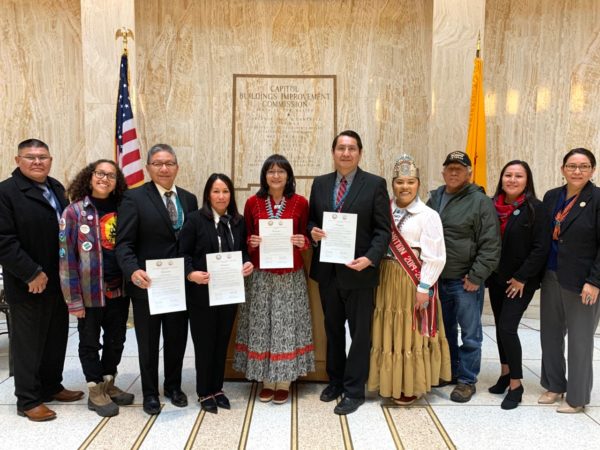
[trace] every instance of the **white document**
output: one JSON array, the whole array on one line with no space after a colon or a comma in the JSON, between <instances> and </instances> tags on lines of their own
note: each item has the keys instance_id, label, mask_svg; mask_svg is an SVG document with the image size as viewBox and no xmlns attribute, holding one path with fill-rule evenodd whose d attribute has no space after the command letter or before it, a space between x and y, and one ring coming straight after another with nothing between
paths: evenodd
<instances>
[{"instance_id":1,"label":"white document","mask_svg":"<svg viewBox=\"0 0 600 450\"><path fill-rule=\"evenodd\" d=\"M206 254L207 270L210 275L208 286L209 292L209 302L210 306L214 306L239 303L245 303L245 297L244 281L242 273L243 263L241 250L240 251L228 252Z\"/></svg>"},{"instance_id":2,"label":"white document","mask_svg":"<svg viewBox=\"0 0 600 450\"><path fill-rule=\"evenodd\" d=\"M174 258L168 259L146 260L146 273L151 278L151 283L148 289L149 309L151 315L161 314L186 310L185 278L184 271L184 258Z\"/></svg>"},{"instance_id":3,"label":"white document","mask_svg":"<svg viewBox=\"0 0 600 450\"><path fill-rule=\"evenodd\" d=\"M260 258L259 265L261 269L270 269L293 268L294 264L293 251L293 246L291 241L291 237L293 233L293 219L259 219L259 234L261 238L260 249Z\"/></svg>"},{"instance_id":4,"label":"white document","mask_svg":"<svg viewBox=\"0 0 600 450\"><path fill-rule=\"evenodd\" d=\"M322 230L326 233L326 237L321 240L320 262L346 264L354 260L356 238L357 220L357 214L350 213L328 212L323 212L323 223Z\"/></svg>"}]
</instances>

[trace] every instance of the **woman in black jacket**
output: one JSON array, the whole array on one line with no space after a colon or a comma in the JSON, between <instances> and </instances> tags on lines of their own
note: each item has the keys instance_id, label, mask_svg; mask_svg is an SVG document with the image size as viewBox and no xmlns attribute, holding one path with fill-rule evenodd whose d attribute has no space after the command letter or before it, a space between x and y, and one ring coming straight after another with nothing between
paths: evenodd
<instances>
[{"instance_id":1,"label":"woman in black jacket","mask_svg":"<svg viewBox=\"0 0 600 450\"><path fill-rule=\"evenodd\" d=\"M204 189L202 208L190 214L179 235L179 250L181 255L185 257L185 272L187 280L187 308L190 320L190 326L195 352L196 378L196 389L202 409L208 412L217 413L217 407L230 409L230 402L223 392L223 383L227 348L237 309L237 304L214 306L209 305L208 284L210 280L210 274L207 270L206 254L234 251L242 251L243 265L243 276L252 274L253 267L247 252L245 223L236 206L234 188L231 180L227 175L214 173L208 179Z\"/></svg>"},{"instance_id":2,"label":"woman in black jacket","mask_svg":"<svg viewBox=\"0 0 600 450\"><path fill-rule=\"evenodd\" d=\"M502 409L515 409L521 400L524 390L522 384L522 354L518 331L519 323L535 292L539 288L550 245L549 233L550 227L550 218L541 201L536 198L532 174L529 165L524 161L512 160L503 167L494 198L494 202L500 223L502 242L501 259L498 267L487 280L496 328L497 342L501 365L501 375L495 385L489 388L490 393L503 394L508 386L509 390L501 405Z\"/></svg>"},{"instance_id":3,"label":"woman in black jacket","mask_svg":"<svg viewBox=\"0 0 600 450\"><path fill-rule=\"evenodd\" d=\"M561 413L578 413L590 402L593 379L593 369L594 333L600 320L600 307L598 300L600 281L600 189L591 182L596 166L596 159L593 153L583 148L577 148L568 152L563 159L561 171L566 181L565 185L548 191L543 198L544 206L554 219L554 227L552 231L551 249L541 291L540 325L542 352L541 385L548 390L537 401L542 404L553 404L566 392L566 402L556 410ZM568 378L565 369L565 334L568 334Z\"/></svg>"}]
</instances>

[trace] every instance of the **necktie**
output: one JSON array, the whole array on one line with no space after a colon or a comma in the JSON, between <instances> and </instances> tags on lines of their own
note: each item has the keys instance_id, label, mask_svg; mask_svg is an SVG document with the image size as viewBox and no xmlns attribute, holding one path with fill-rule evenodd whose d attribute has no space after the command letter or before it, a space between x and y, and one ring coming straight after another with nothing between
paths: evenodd
<instances>
[{"instance_id":1,"label":"necktie","mask_svg":"<svg viewBox=\"0 0 600 450\"><path fill-rule=\"evenodd\" d=\"M61 211L61 210L54 195L53 194L50 190L48 186L44 184L40 184L42 185L39 185L42 190L44 198L48 201L49 204L53 207L56 212L58 218L60 219Z\"/></svg>"},{"instance_id":2,"label":"necktie","mask_svg":"<svg viewBox=\"0 0 600 450\"><path fill-rule=\"evenodd\" d=\"M228 224L231 217L228 215L221 216L217 225L217 233L220 238L220 251L225 252L233 251L234 248L233 243L233 238L230 231Z\"/></svg>"},{"instance_id":3,"label":"necktie","mask_svg":"<svg viewBox=\"0 0 600 450\"><path fill-rule=\"evenodd\" d=\"M172 197L174 193L173 191L168 191L164 194L166 198L166 206L168 213L170 219L174 228L177 227L178 221L178 216L176 207L173 201Z\"/></svg>"},{"instance_id":4,"label":"necktie","mask_svg":"<svg viewBox=\"0 0 600 450\"><path fill-rule=\"evenodd\" d=\"M341 211L342 203L342 201L346 192L347 186L347 181L345 177L346 176L343 176L340 181L336 198L337 212Z\"/></svg>"}]
</instances>

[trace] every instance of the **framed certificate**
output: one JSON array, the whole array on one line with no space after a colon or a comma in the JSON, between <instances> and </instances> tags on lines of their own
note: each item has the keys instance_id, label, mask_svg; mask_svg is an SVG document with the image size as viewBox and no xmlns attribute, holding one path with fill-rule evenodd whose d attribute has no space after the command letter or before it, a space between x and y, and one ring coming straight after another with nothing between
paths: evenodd
<instances>
[{"instance_id":1,"label":"framed certificate","mask_svg":"<svg viewBox=\"0 0 600 450\"><path fill-rule=\"evenodd\" d=\"M152 281L148 290L149 309L151 315L161 314L186 310L185 280L184 269L184 258L173 258L169 259L146 260L146 273Z\"/></svg>"},{"instance_id":2,"label":"framed certificate","mask_svg":"<svg viewBox=\"0 0 600 450\"><path fill-rule=\"evenodd\" d=\"M245 303L245 295L244 282L242 273L243 265L242 255L241 251L206 254L207 270L210 275L208 286L209 294L209 302L210 306L214 306L239 303Z\"/></svg>"},{"instance_id":3,"label":"framed certificate","mask_svg":"<svg viewBox=\"0 0 600 450\"><path fill-rule=\"evenodd\" d=\"M293 219L259 219L259 234L261 238L260 251L260 258L259 265L261 269L270 269L293 268L294 264L293 257L293 246L291 241L291 237L293 233Z\"/></svg>"},{"instance_id":4,"label":"framed certificate","mask_svg":"<svg viewBox=\"0 0 600 450\"><path fill-rule=\"evenodd\" d=\"M353 213L324 212L322 229L326 233L326 237L321 240L320 262L346 264L354 260L356 239L357 219L357 215Z\"/></svg>"}]
</instances>

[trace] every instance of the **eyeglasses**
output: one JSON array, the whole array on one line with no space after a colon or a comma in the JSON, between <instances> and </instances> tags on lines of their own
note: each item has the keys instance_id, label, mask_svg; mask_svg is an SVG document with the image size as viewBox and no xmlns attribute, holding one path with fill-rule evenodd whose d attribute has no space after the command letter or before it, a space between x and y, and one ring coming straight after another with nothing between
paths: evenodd
<instances>
[{"instance_id":1,"label":"eyeglasses","mask_svg":"<svg viewBox=\"0 0 600 450\"><path fill-rule=\"evenodd\" d=\"M266 173L267 176L282 176L286 175L287 172L284 170L268 170Z\"/></svg>"},{"instance_id":2,"label":"eyeglasses","mask_svg":"<svg viewBox=\"0 0 600 450\"><path fill-rule=\"evenodd\" d=\"M579 164L581 165L573 164L566 164L564 167L565 170L569 172L574 172L579 169L580 172L583 173L591 171L593 165L589 164Z\"/></svg>"},{"instance_id":3,"label":"eyeglasses","mask_svg":"<svg viewBox=\"0 0 600 450\"><path fill-rule=\"evenodd\" d=\"M334 150L336 152L340 153L344 153L347 151L350 153L354 153L359 151L359 148L356 146L336 146Z\"/></svg>"},{"instance_id":4,"label":"eyeglasses","mask_svg":"<svg viewBox=\"0 0 600 450\"><path fill-rule=\"evenodd\" d=\"M166 165L167 169L171 169L177 166L177 163L175 162L160 162L156 161L149 164L155 168L159 169Z\"/></svg>"},{"instance_id":5,"label":"eyeglasses","mask_svg":"<svg viewBox=\"0 0 600 450\"><path fill-rule=\"evenodd\" d=\"M46 163L52 159L52 157L43 155L41 156L27 155L23 155L25 156L19 156L19 158L24 158L27 162L32 163L36 161L38 161L42 163Z\"/></svg>"},{"instance_id":6,"label":"eyeglasses","mask_svg":"<svg viewBox=\"0 0 600 450\"><path fill-rule=\"evenodd\" d=\"M108 173L101 171L94 171L93 173L96 178L100 179L104 179L105 177L112 181L116 180L117 176L115 173Z\"/></svg>"}]
</instances>

